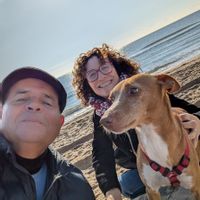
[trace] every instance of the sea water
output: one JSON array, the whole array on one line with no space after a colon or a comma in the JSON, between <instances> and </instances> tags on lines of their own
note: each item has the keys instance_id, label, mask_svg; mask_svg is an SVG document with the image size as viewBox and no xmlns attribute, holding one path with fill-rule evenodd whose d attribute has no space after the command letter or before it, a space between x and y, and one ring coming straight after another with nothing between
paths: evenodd
<instances>
[{"instance_id":1,"label":"sea water","mask_svg":"<svg viewBox=\"0 0 200 200\"><path fill-rule=\"evenodd\" d=\"M165 68L169 68L179 64L196 56L200 55L200 10L171 24L144 37L129 44L120 49L122 52L130 58L135 60L140 64L142 71L146 72ZM81 109L80 102L76 97L75 92L72 86L72 75L69 73L58 78L63 84L68 94L67 101L67 105L65 109L65 113L68 114L74 113L76 110L74 116L83 111L76 112Z\"/></svg>"},{"instance_id":2,"label":"sea water","mask_svg":"<svg viewBox=\"0 0 200 200\"><path fill-rule=\"evenodd\" d=\"M139 62L143 71L150 71L161 68L173 66L185 61L195 56L200 54L200 11L193 14L182 19L165 27L146 36L134 42L133 42L122 48L122 50L126 55L135 60Z\"/></svg>"}]
</instances>

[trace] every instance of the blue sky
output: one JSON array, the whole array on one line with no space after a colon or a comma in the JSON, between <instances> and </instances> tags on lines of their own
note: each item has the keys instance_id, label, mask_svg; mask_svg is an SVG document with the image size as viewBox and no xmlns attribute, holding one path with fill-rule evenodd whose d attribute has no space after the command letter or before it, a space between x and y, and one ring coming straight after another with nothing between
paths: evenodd
<instances>
[{"instance_id":1,"label":"blue sky","mask_svg":"<svg viewBox=\"0 0 200 200\"><path fill-rule=\"evenodd\" d=\"M24 66L35 66L43 69L57 76L67 72L71 71L75 58L81 53L94 47L106 42L115 48L119 48L156 30L200 9L200 0L100 0L8 0L0 0L0 70L1 68L0 80L12 70Z\"/></svg>"}]
</instances>

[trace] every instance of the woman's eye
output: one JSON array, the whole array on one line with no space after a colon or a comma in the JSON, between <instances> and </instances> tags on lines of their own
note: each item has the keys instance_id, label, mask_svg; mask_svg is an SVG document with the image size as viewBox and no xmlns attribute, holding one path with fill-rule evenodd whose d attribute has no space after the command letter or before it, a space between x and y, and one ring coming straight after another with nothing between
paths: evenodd
<instances>
[{"instance_id":1,"label":"woman's eye","mask_svg":"<svg viewBox=\"0 0 200 200\"><path fill-rule=\"evenodd\" d=\"M134 95L138 93L139 92L139 88L133 87L129 89L129 93L130 95Z\"/></svg>"},{"instance_id":2,"label":"woman's eye","mask_svg":"<svg viewBox=\"0 0 200 200\"><path fill-rule=\"evenodd\" d=\"M94 73L91 73L87 76L92 77L96 76L96 72L92 72Z\"/></svg>"},{"instance_id":3,"label":"woman's eye","mask_svg":"<svg viewBox=\"0 0 200 200\"><path fill-rule=\"evenodd\" d=\"M101 67L102 72L103 71L108 71L106 70L110 67L107 65L105 65Z\"/></svg>"}]
</instances>

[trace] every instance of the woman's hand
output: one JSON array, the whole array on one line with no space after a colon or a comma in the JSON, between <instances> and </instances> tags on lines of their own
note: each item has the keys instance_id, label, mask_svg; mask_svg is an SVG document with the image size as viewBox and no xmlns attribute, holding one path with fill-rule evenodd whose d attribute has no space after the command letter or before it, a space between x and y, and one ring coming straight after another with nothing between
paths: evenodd
<instances>
[{"instance_id":1,"label":"woman's hand","mask_svg":"<svg viewBox=\"0 0 200 200\"><path fill-rule=\"evenodd\" d=\"M187 113L180 113L179 116L180 119L184 128L188 131L189 137L194 145L196 149L197 146L200 133L200 120L195 116L191 114Z\"/></svg>"},{"instance_id":2,"label":"woman's hand","mask_svg":"<svg viewBox=\"0 0 200 200\"><path fill-rule=\"evenodd\" d=\"M106 193L106 200L122 200L121 193L119 189L118 188L114 188L112 189L107 192Z\"/></svg>"}]
</instances>

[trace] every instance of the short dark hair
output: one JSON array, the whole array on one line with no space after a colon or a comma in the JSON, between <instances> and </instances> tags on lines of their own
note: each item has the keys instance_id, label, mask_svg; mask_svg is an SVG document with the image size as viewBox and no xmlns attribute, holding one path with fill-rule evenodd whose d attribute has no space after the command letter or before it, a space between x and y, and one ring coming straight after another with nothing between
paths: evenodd
<instances>
[{"instance_id":1,"label":"short dark hair","mask_svg":"<svg viewBox=\"0 0 200 200\"><path fill-rule=\"evenodd\" d=\"M45 82L51 86L55 91L58 97L59 105L60 112L62 112L66 106L67 94L62 84L55 78L53 76L42 70L34 67L24 67L22 68L16 69L6 76L2 82L2 96L1 94L2 100L2 104L4 104L7 98L9 91L14 84L19 81L23 79L29 78L33 78L41 80Z\"/></svg>"}]
</instances>

